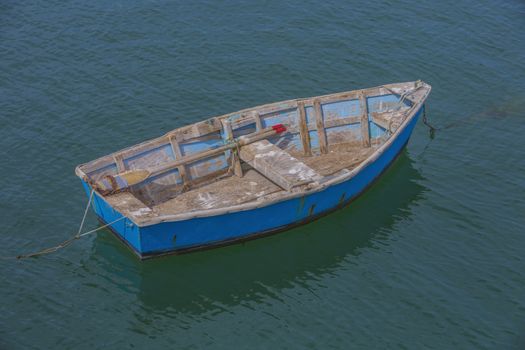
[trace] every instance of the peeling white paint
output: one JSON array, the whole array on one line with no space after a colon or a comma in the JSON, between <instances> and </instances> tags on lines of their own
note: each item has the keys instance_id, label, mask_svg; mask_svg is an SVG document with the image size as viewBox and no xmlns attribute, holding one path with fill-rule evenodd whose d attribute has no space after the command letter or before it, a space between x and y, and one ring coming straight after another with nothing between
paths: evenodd
<instances>
[{"instance_id":1,"label":"peeling white paint","mask_svg":"<svg viewBox=\"0 0 525 350\"><path fill-rule=\"evenodd\" d=\"M148 214L153 211L151 209L147 207L144 207L142 208L137 209L139 210L131 211L130 214L138 217L143 216Z\"/></svg>"}]
</instances>

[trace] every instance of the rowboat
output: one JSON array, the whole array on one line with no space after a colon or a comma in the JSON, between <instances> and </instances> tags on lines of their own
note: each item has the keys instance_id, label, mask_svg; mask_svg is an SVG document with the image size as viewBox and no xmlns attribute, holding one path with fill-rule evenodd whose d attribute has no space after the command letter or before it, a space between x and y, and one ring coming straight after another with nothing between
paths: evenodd
<instances>
[{"instance_id":1,"label":"rowboat","mask_svg":"<svg viewBox=\"0 0 525 350\"><path fill-rule=\"evenodd\" d=\"M91 201L91 206L101 222L105 224L142 259L173 253L182 253L244 241L275 233L307 223L350 203L380 176L406 145L431 90L431 86L421 81L415 81L267 104L212 118L173 130L160 137L132 146L76 167L76 173Z\"/></svg>"}]
</instances>

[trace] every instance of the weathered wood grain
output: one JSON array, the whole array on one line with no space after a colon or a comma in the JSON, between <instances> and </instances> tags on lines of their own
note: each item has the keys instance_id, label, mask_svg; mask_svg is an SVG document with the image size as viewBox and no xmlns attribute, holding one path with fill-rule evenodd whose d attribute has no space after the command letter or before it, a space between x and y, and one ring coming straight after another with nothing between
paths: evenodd
<instances>
[{"instance_id":1,"label":"weathered wood grain","mask_svg":"<svg viewBox=\"0 0 525 350\"><path fill-rule=\"evenodd\" d=\"M299 102L297 107L298 111L299 121L299 129L304 155L308 156L312 155L311 151L310 138L309 131L306 118L306 114L305 107L303 102Z\"/></svg>"},{"instance_id":2,"label":"weathered wood grain","mask_svg":"<svg viewBox=\"0 0 525 350\"><path fill-rule=\"evenodd\" d=\"M242 178L243 174L242 169L239 157L237 153L237 149L234 148L230 153L230 159L234 172L235 175ZM233 140L233 131L232 126L230 121L226 119L222 121L222 122L224 133L226 140Z\"/></svg>"},{"instance_id":3,"label":"weathered wood grain","mask_svg":"<svg viewBox=\"0 0 525 350\"><path fill-rule=\"evenodd\" d=\"M123 159L122 155L118 154L115 154L113 157L117 168L117 172L124 172L126 169Z\"/></svg>"},{"instance_id":4,"label":"weathered wood grain","mask_svg":"<svg viewBox=\"0 0 525 350\"><path fill-rule=\"evenodd\" d=\"M361 117L361 127L362 143L364 147L370 147L370 133L369 129L368 110L366 99L366 97L364 94L360 94L359 99L360 103Z\"/></svg>"},{"instance_id":5,"label":"weathered wood grain","mask_svg":"<svg viewBox=\"0 0 525 350\"><path fill-rule=\"evenodd\" d=\"M294 187L311 182L320 180L321 176L312 169L275 145L266 140L262 140L240 148L240 155L241 159L246 162L263 175L284 189L289 191Z\"/></svg>"},{"instance_id":6,"label":"weathered wood grain","mask_svg":"<svg viewBox=\"0 0 525 350\"><path fill-rule=\"evenodd\" d=\"M316 123L316 129L317 127L320 149L320 150L322 154L326 154L328 152L328 148L326 135L323 120L323 116L322 111L321 104L319 99L315 99L313 104Z\"/></svg>"},{"instance_id":7,"label":"weathered wood grain","mask_svg":"<svg viewBox=\"0 0 525 350\"><path fill-rule=\"evenodd\" d=\"M170 135L169 139L173 151L176 157L176 159L182 159L183 157L181 150L180 145L176 137L176 135ZM181 164L178 168L178 171L183 183L185 186L189 186L191 181L190 180L187 175L187 170L185 164Z\"/></svg>"},{"instance_id":8,"label":"weathered wood grain","mask_svg":"<svg viewBox=\"0 0 525 350\"><path fill-rule=\"evenodd\" d=\"M351 117L346 117L334 119L326 120L324 122L324 126L325 130L329 128L347 125L356 124L361 122L361 116L349 116Z\"/></svg>"},{"instance_id":9,"label":"weathered wood grain","mask_svg":"<svg viewBox=\"0 0 525 350\"><path fill-rule=\"evenodd\" d=\"M256 130L259 131L263 129L263 127L259 112L258 111L254 111L253 113L252 111L252 117L254 118L256 126Z\"/></svg>"}]
</instances>

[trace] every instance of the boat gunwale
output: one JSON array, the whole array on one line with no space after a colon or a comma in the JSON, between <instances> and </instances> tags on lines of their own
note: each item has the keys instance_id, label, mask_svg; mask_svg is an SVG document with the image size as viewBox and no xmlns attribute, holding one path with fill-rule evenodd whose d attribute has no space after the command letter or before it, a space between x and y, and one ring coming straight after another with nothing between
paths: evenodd
<instances>
[{"instance_id":1,"label":"boat gunwale","mask_svg":"<svg viewBox=\"0 0 525 350\"><path fill-rule=\"evenodd\" d=\"M351 90L323 95L292 99L269 103L253 107L247 108L233 112L209 118L171 130L158 137L147 140L105 155L85 163L80 164L75 167L75 173L78 177L83 178L88 177L82 168L86 166L92 166L100 162L108 161L108 164L102 165L99 169L114 163L114 157L139 149L150 144L153 150L157 144L169 143L169 137L179 132L183 132L190 129L196 124L214 120L222 120L237 115L243 116L247 113L257 111L263 111L262 115L271 113L283 110L297 108L297 103L300 102L304 103L306 107L313 104L314 100L320 100L321 103L330 103L358 98L359 94L363 93L367 98L384 95L380 93L382 88L391 94L397 94L391 89L410 84L414 84L418 81L403 82L388 84L363 89ZM193 138L197 138L206 136L206 134L194 136ZM269 107L273 110L266 111ZM416 104L411 99L411 103ZM289 106L284 106L288 104L293 104ZM421 83L430 86L423 82ZM377 92L377 94L372 93Z\"/></svg>"},{"instance_id":2,"label":"boat gunwale","mask_svg":"<svg viewBox=\"0 0 525 350\"><path fill-rule=\"evenodd\" d=\"M333 176L332 178L312 188L307 188L301 191L293 192L281 192L268 195L264 200L258 201L253 201L241 204L226 207L210 209L204 209L176 214L165 214L154 217L136 217L124 214L120 211L114 208L113 209L134 223L137 227L145 227L168 222L184 221L197 218L224 215L231 213L256 209L272 205L276 203L301 197L320 192L331 186L347 181L354 177L363 169L378 158L397 138L415 116L419 110L424 104L432 89L430 85L422 81L420 85L426 89L425 94L416 101L410 100L412 104L406 112L407 115L403 122L389 138L377 149L354 169L343 171L346 169L341 170L342 174ZM383 85L367 89L355 90L325 95L303 99L287 100L245 109L240 111L206 119L209 120L214 118L221 119L237 114L241 115L243 113L274 105L282 105L286 103L309 100L341 97L342 100L346 95L357 95L363 91L385 88L392 94L397 94L389 89L417 82L413 81L411 82L398 83ZM176 129L160 137L146 141L92 161L95 162L141 145L154 142L162 139L171 134L176 130L181 130L194 124L192 124ZM79 168L89 163L76 166L75 172L81 179L87 175ZM112 207L103 196L97 193L97 197L105 201L108 205Z\"/></svg>"}]
</instances>

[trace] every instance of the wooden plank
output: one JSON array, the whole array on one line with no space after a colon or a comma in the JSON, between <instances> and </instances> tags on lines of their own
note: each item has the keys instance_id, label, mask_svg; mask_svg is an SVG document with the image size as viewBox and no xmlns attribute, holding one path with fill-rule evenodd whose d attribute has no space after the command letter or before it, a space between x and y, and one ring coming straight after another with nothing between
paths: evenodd
<instances>
[{"instance_id":1,"label":"wooden plank","mask_svg":"<svg viewBox=\"0 0 525 350\"><path fill-rule=\"evenodd\" d=\"M358 90L359 91L354 91L339 93L332 94L319 97L319 101L324 104L325 103L329 103L341 101L348 100L348 101L357 99L359 96L360 91Z\"/></svg>"},{"instance_id":2,"label":"wooden plank","mask_svg":"<svg viewBox=\"0 0 525 350\"><path fill-rule=\"evenodd\" d=\"M230 157L235 175L242 178L243 174L242 169L238 153L238 149L231 149L230 153L231 155ZM234 139L233 135L233 131L231 123L229 120L225 119L226 120L222 120L223 128L226 141L231 141Z\"/></svg>"},{"instance_id":3,"label":"wooden plank","mask_svg":"<svg viewBox=\"0 0 525 350\"><path fill-rule=\"evenodd\" d=\"M355 124L360 123L362 117L358 116L349 116L351 117L337 118L326 120L324 121L324 125L325 129L341 126Z\"/></svg>"},{"instance_id":4,"label":"wooden plank","mask_svg":"<svg viewBox=\"0 0 525 350\"><path fill-rule=\"evenodd\" d=\"M232 113L225 114L218 117L217 118L221 120L228 119L235 115L247 115L253 111L257 111L261 115L263 115L275 112L293 109L297 108L297 100L289 100L262 105L245 109ZM243 118L241 117L239 120Z\"/></svg>"},{"instance_id":5,"label":"wooden plank","mask_svg":"<svg viewBox=\"0 0 525 350\"><path fill-rule=\"evenodd\" d=\"M387 113L382 113L372 112L371 117L372 121L379 126L384 129L390 131L390 120L387 118ZM391 114L389 113L388 113L389 116Z\"/></svg>"},{"instance_id":6,"label":"wooden plank","mask_svg":"<svg viewBox=\"0 0 525 350\"><path fill-rule=\"evenodd\" d=\"M341 126L347 125L358 124L361 122L361 116L352 116L348 117L332 119L324 121L325 132L327 130L325 129ZM287 126L287 131L293 134L301 132L300 125L296 127L292 126ZM317 127L315 123L311 123L307 125L307 131L316 131Z\"/></svg>"},{"instance_id":7,"label":"wooden plank","mask_svg":"<svg viewBox=\"0 0 525 350\"><path fill-rule=\"evenodd\" d=\"M328 151L327 140L323 121L323 117L321 105L319 100L317 98L314 102L314 111L316 123L318 134L320 149L321 153L324 154L328 153Z\"/></svg>"},{"instance_id":8,"label":"wooden plank","mask_svg":"<svg viewBox=\"0 0 525 350\"><path fill-rule=\"evenodd\" d=\"M114 161L116 165L118 173L123 172L127 169L126 168L123 160L123 156L121 154L117 154L113 156Z\"/></svg>"},{"instance_id":9,"label":"wooden plank","mask_svg":"<svg viewBox=\"0 0 525 350\"><path fill-rule=\"evenodd\" d=\"M311 150L310 139L308 127L306 118L306 114L305 107L303 102L299 102L297 107L298 111L299 119L299 129L304 155L308 156L312 156Z\"/></svg>"},{"instance_id":10,"label":"wooden plank","mask_svg":"<svg viewBox=\"0 0 525 350\"><path fill-rule=\"evenodd\" d=\"M373 122L381 127L386 130L392 133L401 125L407 114L403 111L396 111L394 112L389 112L383 113L375 112L371 113L371 117Z\"/></svg>"},{"instance_id":11,"label":"wooden plank","mask_svg":"<svg viewBox=\"0 0 525 350\"><path fill-rule=\"evenodd\" d=\"M236 129L251 124L255 123L256 127L262 129L263 127L262 119L275 114L285 113L295 111L298 103L294 103L293 105L285 104L289 108L269 109L263 111L259 110L255 110L249 111L237 118L231 121L232 127Z\"/></svg>"},{"instance_id":12,"label":"wooden plank","mask_svg":"<svg viewBox=\"0 0 525 350\"><path fill-rule=\"evenodd\" d=\"M217 118L211 118L206 120L174 130L168 133L168 136L176 135L178 141L180 142L187 141L207 135L211 133L217 132L221 130L221 125Z\"/></svg>"},{"instance_id":13,"label":"wooden plank","mask_svg":"<svg viewBox=\"0 0 525 350\"><path fill-rule=\"evenodd\" d=\"M253 119L254 118L256 126L256 130L259 131L263 129L262 123L259 112L258 111L254 111L252 114Z\"/></svg>"},{"instance_id":14,"label":"wooden plank","mask_svg":"<svg viewBox=\"0 0 525 350\"><path fill-rule=\"evenodd\" d=\"M179 160L183 158L179 142L177 140L175 135L171 135L169 138L172 149L175 155L177 160ZM178 171L181 178L184 186L189 186L191 181L187 176L187 170L185 164L180 164L182 165L178 166Z\"/></svg>"},{"instance_id":15,"label":"wooden plank","mask_svg":"<svg viewBox=\"0 0 525 350\"><path fill-rule=\"evenodd\" d=\"M227 174L229 170L227 169L219 169L203 176L193 179L192 180L192 184L191 182L192 187L196 187L201 184L207 182L211 180L218 179L223 175Z\"/></svg>"},{"instance_id":16,"label":"wooden plank","mask_svg":"<svg viewBox=\"0 0 525 350\"><path fill-rule=\"evenodd\" d=\"M392 94L396 95L400 97L404 94L403 93L409 92L413 90L413 88L411 88L405 87L404 89L400 88L392 88L392 89L385 86L381 89L382 95L388 94ZM409 101L412 105L416 104L419 102L417 97L409 93L409 94L404 96L404 100L405 100Z\"/></svg>"},{"instance_id":17,"label":"wooden plank","mask_svg":"<svg viewBox=\"0 0 525 350\"><path fill-rule=\"evenodd\" d=\"M256 122L253 115L253 111L251 111L246 114L242 114L240 117L233 119L228 119L232 125L232 128L238 129L246 126L252 124L256 123ZM223 119L222 122L224 121Z\"/></svg>"},{"instance_id":18,"label":"wooden plank","mask_svg":"<svg viewBox=\"0 0 525 350\"><path fill-rule=\"evenodd\" d=\"M359 96L361 115L361 127L362 145L365 147L370 147L371 143L370 142L370 133L369 129L368 110L366 97L363 93Z\"/></svg>"},{"instance_id":19,"label":"wooden plank","mask_svg":"<svg viewBox=\"0 0 525 350\"><path fill-rule=\"evenodd\" d=\"M228 120L224 120L222 121L224 136L224 140L227 142L233 141L234 137L233 136L233 129L230 121Z\"/></svg>"},{"instance_id":20,"label":"wooden plank","mask_svg":"<svg viewBox=\"0 0 525 350\"><path fill-rule=\"evenodd\" d=\"M209 134L214 132L219 131L221 126L219 122L217 122L216 118L212 118L201 122L196 123L187 127L185 131L189 131L188 136L190 138L194 138Z\"/></svg>"},{"instance_id":21,"label":"wooden plank","mask_svg":"<svg viewBox=\"0 0 525 350\"><path fill-rule=\"evenodd\" d=\"M257 129L258 124L262 127L260 118L260 114L256 111L250 111L244 114L243 114L239 117L232 120L233 119L224 119L230 121L232 125L232 128L238 129L246 126L251 124L255 124ZM224 120L223 118L222 123Z\"/></svg>"},{"instance_id":22,"label":"wooden plank","mask_svg":"<svg viewBox=\"0 0 525 350\"><path fill-rule=\"evenodd\" d=\"M257 108L256 109L260 115L270 114L273 113L294 109L297 107L297 101L295 100L288 100L290 101L279 102L267 105L262 106Z\"/></svg>"},{"instance_id":23,"label":"wooden plank","mask_svg":"<svg viewBox=\"0 0 525 350\"><path fill-rule=\"evenodd\" d=\"M141 153L147 152L164 146L170 142L166 136L163 136L158 138L144 142L134 146L122 150L116 153L124 158L129 158Z\"/></svg>"},{"instance_id":24,"label":"wooden plank","mask_svg":"<svg viewBox=\"0 0 525 350\"><path fill-rule=\"evenodd\" d=\"M107 155L92 161L91 162L79 165L77 168L81 171L86 175L90 173L98 171L103 168L114 164L115 162L114 158L112 157L117 154L112 154L114 155Z\"/></svg>"},{"instance_id":25,"label":"wooden plank","mask_svg":"<svg viewBox=\"0 0 525 350\"><path fill-rule=\"evenodd\" d=\"M267 178L284 189L290 191L292 188L315 181L318 181L323 178L314 170L271 143L265 139L245 146L241 148L240 153L241 159L249 164L260 173Z\"/></svg>"},{"instance_id":26,"label":"wooden plank","mask_svg":"<svg viewBox=\"0 0 525 350\"><path fill-rule=\"evenodd\" d=\"M391 91L387 91L387 86L378 86L380 87L375 87L357 90L343 92L326 95L316 97L313 99L318 99L322 104L334 102L345 100L353 100L358 99L361 94L368 96L378 96L392 93ZM303 100L308 101L307 98ZM305 104L308 105L308 103Z\"/></svg>"}]
</instances>

